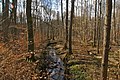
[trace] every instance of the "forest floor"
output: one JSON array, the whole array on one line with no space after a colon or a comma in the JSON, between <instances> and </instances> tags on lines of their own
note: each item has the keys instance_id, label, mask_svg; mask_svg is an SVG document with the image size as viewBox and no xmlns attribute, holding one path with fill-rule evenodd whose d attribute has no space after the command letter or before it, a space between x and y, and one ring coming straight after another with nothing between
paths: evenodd
<instances>
[{"instance_id":1,"label":"forest floor","mask_svg":"<svg viewBox=\"0 0 120 80\"><path fill-rule=\"evenodd\" d=\"M76 80L100 80L101 69L102 53L102 48L100 49L99 54L95 53L97 52L95 47L94 49L92 46L86 45L88 46L73 46L74 50L73 49L73 54L70 59L68 65L69 63L70 72L72 77L70 77ZM109 54L108 70L108 80L120 80L120 47L116 46L111 46L111 48Z\"/></svg>"},{"instance_id":2,"label":"forest floor","mask_svg":"<svg viewBox=\"0 0 120 80\"><path fill-rule=\"evenodd\" d=\"M36 65L34 64L36 63L29 62L28 63L25 59L28 54L27 54L23 51L18 50L20 49L16 49L17 47L17 43L15 48L14 46L13 48L13 45L10 45L13 43L6 44L0 43L1 52L0 53L0 80L29 80L33 79L34 80L34 75L36 75L35 70L34 70Z\"/></svg>"},{"instance_id":3,"label":"forest floor","mask_svg":"<svg viewBox=\"0 0 120 80\"><path fill-rule=\"evenodd\" d=\"M0 80L37 80L37 73L35 72L36 64L35 62L27 62L25 59L28 54L26 53L26 49L25 47L21 48L23 47L19 47L24 45L19 45L14 43L15 45L12 43L6 44L1 42L0 45ZM96 48L92 48L91 46L85 46L79 45L81 46L73 46L73 55L71 57L69 61L69 66L71 77L69 78L76 80L100 80L100 70L102 55L102 49L100 49L100 54L96 54ZM117 46L116 48L115 46L111 48L109 55L109 63L108 76L109 80L120 80L120 47ZM24 51L21 51L22 50Z\"/></svg>"}]
</instances>

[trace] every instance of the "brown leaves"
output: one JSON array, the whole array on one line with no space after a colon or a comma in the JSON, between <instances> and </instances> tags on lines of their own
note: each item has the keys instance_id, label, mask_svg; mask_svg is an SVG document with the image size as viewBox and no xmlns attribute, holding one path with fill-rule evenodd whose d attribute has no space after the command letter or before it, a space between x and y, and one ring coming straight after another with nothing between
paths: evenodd
<instances>
[{"instance_id":1,"label":"brown leaves","mask_svg":"<svg viewBox=\"0 0 120 80\"><path fill-rule=\"evenodd\" d=\"M31 80L32 78L31 74L32 75L36 75L34 71L36 65L32 63L26 62L25 59L26 56L30 54L23 53L17 54L13 54L11 51L9 52L6 53L8 54L2 53L1 57L4 57L4 59L1 59L0 64L0 80Z\"/></svg>"}]
</instances>

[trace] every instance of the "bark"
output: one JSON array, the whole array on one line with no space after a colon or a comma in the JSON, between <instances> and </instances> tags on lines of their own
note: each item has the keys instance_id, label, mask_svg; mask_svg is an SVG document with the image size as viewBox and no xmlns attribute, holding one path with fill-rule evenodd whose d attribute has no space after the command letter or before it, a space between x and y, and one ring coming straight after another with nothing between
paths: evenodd
<instances>
[{"instance_id":1,"label":"bark","mask_svg":"<svg viewBox=\"0 0 120 80\"><path fill-rule=\"evenodd\" d=\"M72 0L71 9L71 16L70 21L69 34L69 54L72 54L72 28L73 22L74 10L74 4L75 0Z\"/></svg>"},{"instance_id":2,"label":"bark","mask_svg":"<svg viewBox=\"0 0 120 80\"><path fill-rule=\"evenodd\" d=\"M102 1L98 0L99 5L98 10L99 10L98 15L98 21L97 34L97 54L99 54L100 42L100 35L101 23L101 13L102 15L101 6L101 2Z\"/></svg>"},{"instance_id":3,"label":"bark","mask_svg":"<svg viewBox=\"0 0 120 80\"><path fill-rule=\"evenodd\" d=\"M97 20L96 19L97 7L97 0L95 2L95 24L94 22L95 26L94 24L94 29L93 42L93 47L97 46L96 45L96 24Z\"/></svg>"},{"instance_id":4,"label":"bark","mask_svg":"<svg viewBox=\"0 0 120 80\"><path fill-rule=\"evenodd\" d=\"M85 16L85 20L84 33L84 41L86 45L87 43L87 41L88 31L89 33L88 28L88 3L89 2L85 1L85 12L84 10L85 13L84 18Z\"/></svg>"},{"instance_id":5,"label":"bark","mask_svg":"<svg viewBox=\"0 0 120 80\"><path fill-rule=\"evenodd\" d=\"M105 23L104 32L103 45L103 52L102 65L101 78L101 80L107 80L107 76L108 62L108 55L109 51L110 37L111 24L111 20L112 8L112 0L106 0L106 12Z\"/></svg>"},{"instance_id":6,"label":"bark","mask_svg":"<svg viewBox=\"0 0 120 80\"><path fill-rule=\"evenodd\" d=\"M59 26L59 11L57 11L57 23Z\"/></svg>"},{"instance_id":7,"label":"bark","mask_svg":"<svg viewBox=\"0 0 120 80\"><path fill-rule=\"evenodd\" d=\"M115 0L114 1L114 5L113 18L113 41L115 44L116 40L116 27L115 14Z\"/></svg>"},{"instance_id":8,"label":"bark","mask_svg":"<svg viewBox=\"0 0 120 80\"><path fill-rule=\"evenodd\" d=\"M16 25L16 16L17 4L17 0L13 0L13 7L14 5L13 10L13 15L14 13L13 17L14 15L14 21Z\"/></svg>"},{"instance_id":9,"label":"bark","mask_svg":"<svg viewBox=\"0 0 120 80\"><path fill-rule=\"evenodd\" d=\"M118 34L117 37L118 35L117 39L120 40L120 34L119 36L120 32L120 26L119 28L120 24L120 22L118 25L118 32L117 30ZM120 21L120 8L118 11L118 17L119 15L118 21L119 23ZM120 44L120 42L118 41L119 46Z\"/></svg>"},{"instance_id":10,"label":"bark","mask_svg":"<svg viewBox=\"0 0 120 80\"><path fill-rule=\"evenodd\" d=\"M31 52L31 59L34 59L34 43L33 30L33 25L31 11L31 4L32 0L27 0L27 4L26 11L27 19L28 33L28 52Z\"/></svg>"},{"instance_id":11,"label":"bark","mask_svg":"<svg viewBox=\"0 0 120 80\"><path fill-rule=\"evenodd\" d=\"M6 19L5 18L5 7L4 2L5 4L4 0L2 0L2 20ZM4 26L4 23L2 23L2 26Z\"/></svg>"},{"instance_id":12,"label":"bark","mask_svg":"<svg viewBox=\"0 0 120 80\"><path fill-rule=\"evenodd\" d=\"M3 32L4 40L2 41L7 42L9 41L8 37L8 33L9 23L9 18L8 20L9 16L9 0L5 0L5 7L2 8L4 8L3 11L3 17L4 21L2 26L3 28ZM4 1L3 0L3 2L4 2ZM4 6L4 5L3 4L3 6Z\"/></svg>"},{"instance_id":13,"label":"bark","mask_svg":"<svg viewBox=\"0 0 120 80\"><path fill-rule=\"evenodd\" d=\"M63 11L63 0L61 0L61 12L62 24L64 27L64 22Z\"/></svg>"},{"instance_id":14,"label":"bark","mask_svg":"<svg viewBox=\"0 0 120 80\"><path fill-rule=\"evenodd\" d=\"M5 9L4 1L5 0L2 0L2 13L4 13L4 7Z\"/></svg>"},{"instance_id":15,"label":"bark","mask_svg":"<svg viewBox=\"0 0 120 80\"><path fill-rule=\"evenodd\" d=\"M68 40L68 6L69 2L68 4L69 0L66 0L66 37L65 48L67 48Z\"/></svg>"}]
</instances>

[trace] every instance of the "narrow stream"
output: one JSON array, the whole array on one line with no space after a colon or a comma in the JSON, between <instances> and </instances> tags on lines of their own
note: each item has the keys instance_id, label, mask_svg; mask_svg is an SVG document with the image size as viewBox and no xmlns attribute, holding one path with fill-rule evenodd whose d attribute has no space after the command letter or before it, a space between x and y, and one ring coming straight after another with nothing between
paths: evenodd
<instances>
[{"instance_id":1,"label":"narrow stream","mask_svg":"<svg viewBox=\"0 0 120 80\"><path fill-rule=\"evenodd\" d=\"M43 46L41 54L40 52L40 57L38 57L38 61L36 67L36 74L37 72L40 79L41 80L64 80L65 78L65 68L64 63L60 57L60 56L56 54L61 54L58 52L61 52L57 49L60 49L54 46L58 45L56 43L54 44L53 42L49 42L49 43L46 44L46 42ZM61 46L60 48L62 48Z\"/></svg>"},{"instance_id":2,"label":"narrow stream","mask_svg":"<svg viewBox=\"0 0 120 80\"><path fill-rule=\"evenodd\" d=\"M51 62L48 66L50 67L46 70L50 73L49 78L50 76L50 80L64 80L64 70L65 72L64 63L63 62L57 54L57 51L53 48L50 46L48 48L48 60Z\"/></svg>"}]
</instances>

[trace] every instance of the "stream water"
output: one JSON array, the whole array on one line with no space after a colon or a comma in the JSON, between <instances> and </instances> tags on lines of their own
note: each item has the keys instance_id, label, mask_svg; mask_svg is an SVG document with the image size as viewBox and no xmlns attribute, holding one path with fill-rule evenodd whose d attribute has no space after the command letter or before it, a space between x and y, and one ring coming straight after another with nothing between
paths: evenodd
<instances>
[{"instance_id":1,"label":"stream water","mask_svg":"<svg viewBox=\"0 0 120 80\"><path fill-rule=\"evenodd\" d=\"M51 62L48 66L50 67L46 70L50 73L49 78L50 76L50 80L64 80L64 70L65 72L64 63L63 62L57 54L56 55L57 52L54 48L50 47L48 49L48 60Z\"/></svg>"}]
</instances>

